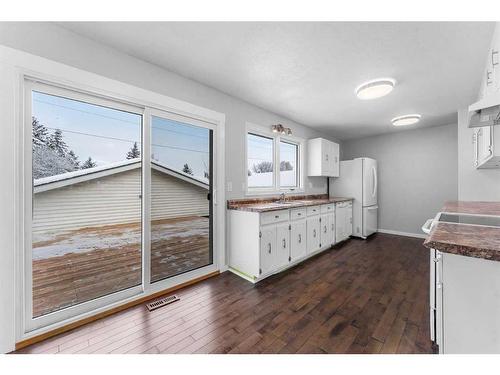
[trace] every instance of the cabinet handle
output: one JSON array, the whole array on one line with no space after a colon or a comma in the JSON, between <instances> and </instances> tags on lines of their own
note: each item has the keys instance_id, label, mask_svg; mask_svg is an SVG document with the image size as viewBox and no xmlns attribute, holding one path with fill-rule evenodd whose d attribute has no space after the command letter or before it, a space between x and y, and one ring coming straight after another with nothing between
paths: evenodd
<instances>
[{"instance_id":1,"label":"cabinet handle","mask_svg":"<svg viewBox=\"0 0 500 375\"><path fill-rule=\"evenodd\" d=\"M271 245L272 244L268 243L268 253L271 254Z\"/></svg>"},{"instance_id":2,"label":"cabinet handle","mask_svg":"<svg viewBox=\"0 0 500 375\"><path fill-rule=\"evenodd\" d=\"M302 238L300 233L298 236L298 243L301 243Z\"/></svg>"},{"instance_id":3,"label":"cabinet handle","mask_svg":"<svg viewBox=\"0 0 500 375\"><path fill-rule=\"evenodd\" d=\"M331 230L334 231L334 224L331 225Z\"/></svg>"},{"instance_id":4,"label":"cabinet handle","mask_svg":"<svg viewBox=\"0 0 500 375\"><path fill-rule=\"evenodd\" d=\"M279 217L279 215L275 215L275 218L278 219Z\"/></svg>"},{"instance_id":5,"label":"cabinet handle","mask_svg":"<svg viewBox=\"0 0 500 375\"><path fill-rule=\"evenodd\" d=\"M324 155L326 156L326 161L328 161L329 160L328 155L329 154Z\"/></svg>"},{"instance_id":6,"label":"cabinet handle","mask_svg":"<svg viewBox=\"0 0 500 375\"><path fill-rule=\"evenodd\" d=\"M282 243L283 248L286 248L286 239L284 239L283 238Z\"/></svg>"},{"instance_id":7,"label":"cabinet handle","mask_svg":"<svg viewBox=\"0 0 500 375\"><path fill-rule=\"evenodd\" d=\"M324 229L324 233L327 233L327 227L325 224Z\"/></svg>"},{"instance_id":8,"label":"cabinet handle","mask_svg":"<svg viewBox=\"0 0 500 375\"><path fill-rule=\"evenodd\" d=\"M316 237L316 231L314 228L313 233L313 237Z\"/></svg>"}]
</instances>

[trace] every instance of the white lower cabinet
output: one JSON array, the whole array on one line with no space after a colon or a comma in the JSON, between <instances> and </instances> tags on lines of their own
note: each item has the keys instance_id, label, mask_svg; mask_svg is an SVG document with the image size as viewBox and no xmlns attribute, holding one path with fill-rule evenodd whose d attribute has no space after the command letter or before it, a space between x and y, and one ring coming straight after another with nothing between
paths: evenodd
<instances>
[{"instance_id":1,"label":"white lower cabinet","mask_svg":"<svg viewBox=\"0 0 500 375\"><path fill-rule=\"evenodd\" d=\"M336 204L335 212L335 243L340 242L348 238L352 235L352 202L343 202Z\"/></svg>"},{"instance_id":2,"label":"white lower cabinet","mask_svg":"<svg viewBox=\"0 0 500 375\"><path fill-rule=\"evenodd\" d=\"M336 243L334 241L335 234L334 236L334 215L332 214L326 214L328 215L323 215L322 214L320 223L321 235L321 247L334 245L332 244Z\"/></svg>"},{"instance_id":3,"label":"white lower cabinet","mask_svg":"<svg viewBox=\"0 0 500 375\"><path fill-rule=\"evenodd\" d=\"M290 257L292 262L300 259L306 256L306 237L307 239L306 230L306 220L299 220L291 223L290 238Z\"/></svg>"},{"instance_id":4,"label":"white lower cabinet","mask_svg":"<svg viewBox=\"0 0 500 375\"><path fill-rule=\"evenodd\" d=\"M335 215L335 205L330 204L260 213L248 211L228 210L229 224L229 270L251 281L256 282L272 274L283 270L315 253L329 248L341 238L336 235L336 226L339 219ZM345 236L346 231L344 228L341 235ZM345 217L341 222L345 224Z\"/></svg>"},{"instance_id":5,"label":"white lower cabinet","mask_svg":"<svg viewBox=\"0 0 500 375\"><path fill-rule=\"evenodd\" d=\"M285 266L289 263L290 259L290 225L287 221L287 223L276 225L276 235L277 239L276 248L276 259L275 268L280 268Z\"/></svg>"},{"instance_id":6,"label":"white lower cabinet","mask_svg":"<svg viewBox=\"0 0 500 375\"><path fill-rule=\"evenodd\" d=\"M272 225L261 227L260 234L260 267L259 274L266 274L274 269L275 265L276 251L276 226Z\"/></svg>"},{"instance_id":7,"label":"white lower cabinet","mask_svg":"<svg viewBox=\"0 0 500 375\"><path fill-rule=\"evenodd\" d=\"M315 215L317 216L307 217L307 255L317 251L321 248L320 219L320 215Z\"/></svg>"},{"instance_id":8,"label":"white lower cabinet","mask_svg":"<svg viewBox=\"0 0 500 375\"><path fill-rule=\"evenodd\" d=\"M500 354L500 262L478 258L447 253L431 250L431 286L430 295L435 298L430 299L431 312L430 321L431 325L430 336L439 347L439 354Z\"/></svg>"}]
</instances>

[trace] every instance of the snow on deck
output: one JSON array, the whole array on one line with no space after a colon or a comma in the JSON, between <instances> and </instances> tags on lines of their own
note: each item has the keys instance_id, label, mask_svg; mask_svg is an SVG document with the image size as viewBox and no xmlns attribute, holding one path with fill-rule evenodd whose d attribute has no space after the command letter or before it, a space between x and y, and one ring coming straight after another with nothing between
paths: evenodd
<instances>
[{"instance_id":1,"label":"snow on deck","mask_svg":"<svg viewBox=\"0 0 500 375\"><path fill-rule=\"evenodd\" d=\"M142 270L141 226L137 224L110 225L65 232L51 233L36 237L33 246L33 312L35 317L71 306L141 284ZM209 243L209 219L205 217L186 217L182 218L160 220L152 222L151 260L151 278L152 282L164 279L211 263L211 255Z\"/></svg>"}]
</instances>

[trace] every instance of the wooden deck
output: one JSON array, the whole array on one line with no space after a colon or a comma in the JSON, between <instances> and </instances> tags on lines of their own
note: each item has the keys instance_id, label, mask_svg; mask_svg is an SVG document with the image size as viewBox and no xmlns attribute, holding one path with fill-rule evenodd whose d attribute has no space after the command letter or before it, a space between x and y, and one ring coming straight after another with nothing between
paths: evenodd
<instances>
[{"instance_id":1,"label":"wooden deck","mask_svg":"<svg viewBox=\"0 0 500 375\"><path fill-rule=\"evenodd\" d=\"M428 250L422 246L422 240L379 233L365 241L351 240L308 260L294 268L254 285L228 272L177 292L182 300L149 313L143 304L137 306L21 350L21 353L427 353L433 352L429 336L429 266Z\"/></svg>"},{"instance_id":2,"label":"wooden deck","mask_svg":"<svg viewBox=\"0 0 500 375\"><path fill-rule=\"evenodd\" d=\"M134 286L142 283L141 265L142 259L141 244L141 224L126 224L82 229L61 234L50 240L45 240L34 244L33 254L44 251L48 246L57 247L71 246L67 243L76 242L84 236L85 240L93 237L98 247L89 251L69 252L60 256L53 256L33 260L33 316L38 316ZM151 278L152 282L209 264L210 260L208 231L209 219L202 217L186 217L186 218L162 220L153 222L152 227ZM127 238L121 241L121 246L107 246L108 240L124 233L128 233Z\"/></svg>"}]
</instances>

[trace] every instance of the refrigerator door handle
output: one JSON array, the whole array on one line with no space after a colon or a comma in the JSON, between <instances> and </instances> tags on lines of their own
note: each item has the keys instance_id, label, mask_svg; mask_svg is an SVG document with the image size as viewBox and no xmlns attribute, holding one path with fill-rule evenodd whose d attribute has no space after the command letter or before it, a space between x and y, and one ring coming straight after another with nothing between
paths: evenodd
<instances>
[{"instance_id":1,"label":"refrigerator door handle","mask_svg":"<svg viewBox=\"0 0 500 375\"><path fill-rule=\"evenodd\" d=\"M376 206L372 206L365 208L368 210L377 210L379 208L378 205L374 205Z\"/></svg>"},{"instance_id":2,"label":"refrigerator door handle","mask_svg":"<svg viewBox=\"0 0 500 375\"><path fill-rule=\"evenodd\" d=\"M376 168L374 167L372 167L373 179L373 189L372 196L375 197L377 190L377 179Z\"/></svg>"}]
</instances>

